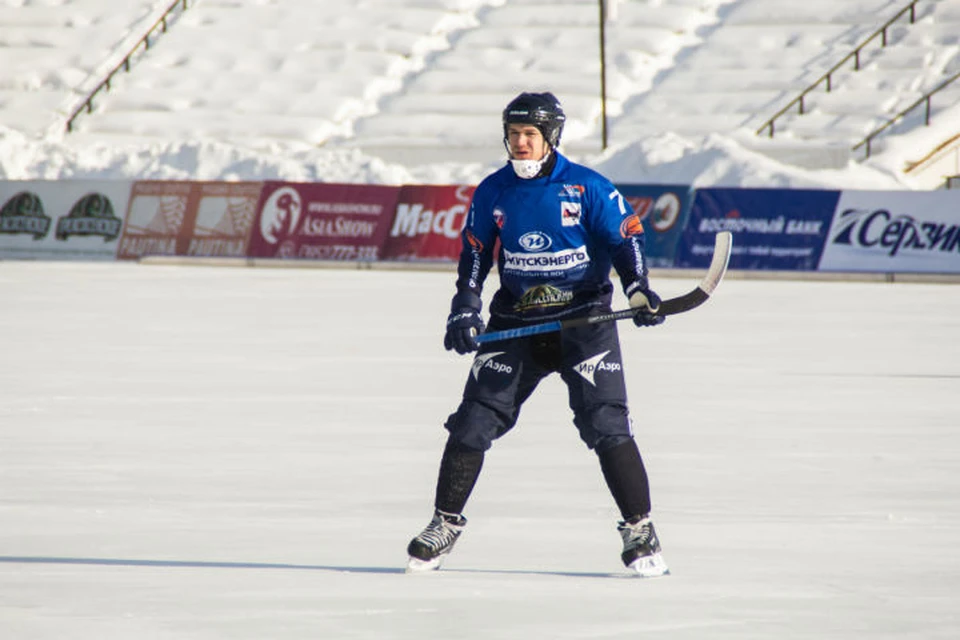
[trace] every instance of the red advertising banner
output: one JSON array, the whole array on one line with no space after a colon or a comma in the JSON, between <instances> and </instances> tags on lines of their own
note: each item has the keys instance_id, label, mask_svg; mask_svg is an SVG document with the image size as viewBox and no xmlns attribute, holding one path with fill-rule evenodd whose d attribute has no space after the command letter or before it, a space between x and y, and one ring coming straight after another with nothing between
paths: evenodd
<instances>
[{"instance_id":1,"label":"red advertising banner","mask_svg":"<svg viewBox=\"0 0 960 640\"><path fill-rule=\"evenodd\" d=\"M262 190L254 229L251 234L248 255L257 258L311 259L318 260L379 260L401 187L344 184L265 182Z\"/></svg>"},{"instance_id":2,"label":"red advertising banner","mask_svg":"<svg viewBox=\"0 0 960 640\"><path fill-rule=\"evenodd\" d=\"M418 260L457 261L461 250L460 233L464 225L475 186L462 185L435 186L431 185L407 185L401 189L390 231L385 243L382 260Z\"/></svg>"},{"instance_id":3,"label":"red advertising banner","mask_svg":"<svg viewBox=\"0 0 960 640\"><path fill-rule=\"evenodd\" d=\"M241 257L245 256L263 183L160 181L138 181L132 187L122 235L117 250L117 259L136 259L146 255L221 257Z\"/></svg>"}]
</instances>

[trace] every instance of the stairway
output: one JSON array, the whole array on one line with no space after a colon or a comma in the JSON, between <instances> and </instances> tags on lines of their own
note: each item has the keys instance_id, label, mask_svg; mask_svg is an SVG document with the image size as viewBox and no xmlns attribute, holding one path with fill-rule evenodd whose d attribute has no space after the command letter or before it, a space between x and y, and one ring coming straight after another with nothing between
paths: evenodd
<instances>
[{"instance_id":1,"label":"stairway","mask_svg":"<svg viewBox=\"0 0 960 640\"><path fill-rule=\"evenodd\" d=\"M64 3L38 3L21 0L0 0L0 111L3 115L0 124L30 136L41 136L51 127L58 127L64 111L80 95L87 84L98 80L111 56L132 35L145 31L155 18L158 2L127 0L109 5L103 1L80 0Z\"/></svg>"}]
</instances>

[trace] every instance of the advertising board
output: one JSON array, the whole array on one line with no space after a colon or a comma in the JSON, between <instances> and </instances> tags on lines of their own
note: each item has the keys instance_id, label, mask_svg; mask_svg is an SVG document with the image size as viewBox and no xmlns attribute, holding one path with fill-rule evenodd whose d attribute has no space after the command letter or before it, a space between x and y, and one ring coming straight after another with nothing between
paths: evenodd
<instances>
[{"instance_id":1,"label":"advertising board","mask_svg":"<svg viewBox=\"0 0 960 640\"><path fill-rule=\"evenodd\" d=\"M709 264L717 231L733 232L733 249L729 265L733 269L813 271L817 269L840 192L828 190L806 190L707 188L696 191L688 223L681 236L675 266L681 268L706 268Z\"/></svg>"},{"instance_id":2,"label":"advertising board","mask_svg":"<svg viewBox=\"0 0 960 640\"><path fill-rule=\"evenodd\" d=\"M643 223L645 236L645 251L649 266L666 268L673 267L676 259L676 253L682 232L687 222L692 198L692 190L686 185L647 185L617 184L617 188Z\"/></svg>"},{"instance_id":3,"label":"advertising board","mask_svg":"<svg viewBox=\"0 0 960 640\"><path fill-rule=\"evenodd\" d=\"M841 194L819 266L822 271L861 271L895 273L960 273L960 192L949 190L922 192L876 191L845 191Z\"/></svg>"},{"instance_id":4,"label":"advertising board","mask_svg":"<svg viewBox=\"0 0 960 640\"><path fill-rule=\"evenodd\" d=\"M401 188L391 228L385 243L382 260L424 260L454 262L458 260L461 248L460 233L465 223L474 187L465 185L440 186L422 185L408 185Z\"/></svg>"},{"instance_id":5,"label":"advertising board","mask_svg":"<svg viewBox=\"0 0 960 640\"><path fill-rule=\"evenodd\" d=\"M257 214L250 239L248 255L255 258L376 261L380 259L382 248L391 225L400 187L345 184L265 182L257 209Z\"/></svg>"},{"instance_id":6,"label":"advertising board","mask_svg":"<svg viewBox=\"0 0 960 640\"><path fill-rule=\"evenodd\" d=\"M117 254L117 259L137 259L144 256L185 256L208 257L218 256L241 257L245 256L262 183L246 182L138 181L133 184Z\"/></svg>"},{"instance_id":7,"label":"advertising board","mask_svg":"<svg viewBox=\"0 0 960 640\"><path fill-rule=\"evenodd\" d=\"M128 181L103 181L68 180L64 181L0 181L0 259L83 260L114 260L132 184Z\"/></svg>"}]
</instances>

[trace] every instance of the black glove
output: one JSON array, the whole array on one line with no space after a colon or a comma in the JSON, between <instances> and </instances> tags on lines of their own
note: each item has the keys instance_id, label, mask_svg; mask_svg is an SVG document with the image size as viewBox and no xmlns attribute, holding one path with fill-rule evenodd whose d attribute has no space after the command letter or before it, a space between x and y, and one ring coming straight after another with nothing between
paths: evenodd
<instances>
[{"instance_id":1,"label":"black glove","mask_svg":"<svg viewBox=\"0 0 960 640\"><path fill-rule=\"evenodd\" d=\"M633 319L635 326L654 326L662 324L665 320L665 316L657 315L661 302L661 300L657 294L648 288L643 288L635 291L630 295L629 300L630 306L637 310Z\"/></svg>"},{"instance_id":2,"label":"black glove","mask_svg":"<svg viewBox=\"0 0 960 640\"><path fill-rule=\"evenodd\" d=\"M472 308L462 308L448 315L444 340L444 347L448 350L453 350L462 355L477 350L479 345L475 337L484 331L485 326L479 312Z\"/></svg>"}]
</instances>

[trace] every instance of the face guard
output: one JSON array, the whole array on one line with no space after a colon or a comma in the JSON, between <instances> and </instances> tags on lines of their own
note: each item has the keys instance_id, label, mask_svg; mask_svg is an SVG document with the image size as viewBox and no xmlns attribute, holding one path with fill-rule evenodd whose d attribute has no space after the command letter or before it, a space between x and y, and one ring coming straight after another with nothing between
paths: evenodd
<instances>
[{"instance_id":1,"label":"face guard","mask_svg":"<svg viewBox=\"0 0 960 640\"><path fill-rule=\"evenodd\" d=\"M521 159L509 159L515 174L522 179L531 179L537 177L550 156L550 150L539 160Z\"/></svg>"}]
</instances>

